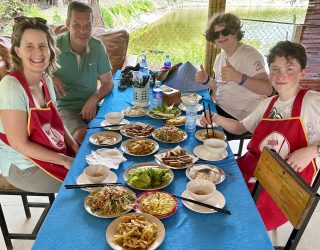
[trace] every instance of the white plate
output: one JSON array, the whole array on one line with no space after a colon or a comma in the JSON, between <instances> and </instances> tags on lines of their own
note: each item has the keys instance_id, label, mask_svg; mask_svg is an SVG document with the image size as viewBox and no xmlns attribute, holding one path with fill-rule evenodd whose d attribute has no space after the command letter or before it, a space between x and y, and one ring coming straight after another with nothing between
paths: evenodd
<instances>
[{"instance_id":1,"label":"white plate","mask_svg":"<svg viewBox=\"0 0 320 250\"><path fill-rule=\"evenodd\" d=\"M203 202L209 205L215 206L219 208L223 208L224 207L226 202L225 198L222 193L216 190L214 190L214 194L213 197ZM201 213L205 213L205 214L218 212L216 210L204 207L187 201L181 200L184 205L189 209L196 212ZM185 190L181 195L182 197L190 199L193 199L189 194L187 190Z\"/></svg>"},{"instance_id":2,"label":"white plate","mask_svg":"<svg viewBox=\"0 0 320 250\"><path fill-rule=\"evenodd\" d=\"M147 115L152 118L166 120L177 117L181 115L181 110L176 107L174 107L172 108L178 112L175 113L177 114L172 117L158 116L154 115L151 113L149 112L152 110L148 110L148 111Z\"/></svg>"},{"instance_id":3,"label":"white plate","mask_svg":"<svg viewBox=\"0 0 320 250\"><path fill-rule=\"evenodd\" d=\"M162 222L157 218L152 215L144 213L130 213L126 215L124 215L124 216L133 215L131 214L143 215L150 223L154 223L157 225L158 231L158 236L154 242L146 249L149 250L153 250L159 247L163 241L165 237L165 228ZM111 241L116 232L116 230L118 226L122 221L123 216L122 216L112 221L108 227L106 233L106 238L108 243L112 249L117 250L123 250L128 249L121 246Z\"/></svg>"},{"instance_id":4,"label":"white plate","mask_svg":"<svg viewBox=\"0 0 320 250\"><path fill-rule=\"evenodd\" d=\"M202 96L196 93L183 93L182 92L181 97L187 96L196 95L198 101L200 101L202 98Z\"/></svg>"},{"instance_id":5,"label":"white plate","mask_svg":"<svg viewBox=\"0 0 320 250\"><path fill-rule=\"evenodd\" d=\"M187 134L184 130L180 129L182 132L183 130L184 135L182 139L177 141L165 141L158 138L155 134L155 131L158 129L155 129L152 134L152 137L161 142L168 143L178 143L183 141L187 139Z\"/></svg>"},{"instance_id":6,"label":"white plate","mask_svg":"<svg viewBox=\"0 0 320 250\"><path fill-rule=\"evenodd\" d=\"M172 169L184 169L188 168L188 167L193 165L198 159L193 155L194 154L186 150L186 152L189 156L194 158L193 161L193 163L186 164L185 166L181 167L175 167L168 165L164 163L163 162L161 157L161 160L159 156L159 158L155 156L155 161L168 167ZM158 152L157 156L158 155L165 153L169 151L174 150L174 148L170 148L172 149L166 149L159 152Z\"/></svg>"},{"instance_id":7,"label":"white plate","mask_svg":"<svg viewBox=\"0 0 320 250\"><path fill-rule=\"evenodd\" d=\"M187 109L187 107L182 103L181 102L178 106L179 109L183 111L186 111ZM203 105L199 104L196 105L197 112L199 112L203 110Z\"/></svg>"},{"instance_id":8,"label":"white plate","mask_svg":"<svg viewBox=\"0 0 320 250\"><path fill-rule=\"evenodd\" d=\"M90 207L87 203L87 199L91 194L90 192L89 194L84 200L84 207L87 212L92 215L96 217L103 218L114 218L127 213L131 211L133 209L134 205L133 203L132 206L133 207L130 207L126 210L121 213L117 214L101 215L95 213L91 211ZM135 201L134 203L136 203L136 197L135 193L131 190L125 187L121 187L124 189L134 197L135 197Z\"/></svg>"},{"instance_id":9,"label":"white plate","mask_svg":"<svg viewBox=\"0 0 320 250\"><path fill-rule=\"evenodd\" d=\"M228 155L228 153L226 149L225 152L219 155L217 154L213 154L204 149L204 145L198 145L193 149L193 153L199 158L203 160L210 161L217 161L225 159Z\"/></svg>"},{"instance_id":10,"label":"white plate","mask_svg":"<svg viewBox=\"0 0 320 250\"><path fill-rule=\"evenodd\" d=\"M147 156L152 154L156 152L159 148L159 144L155 141L151 139L145 138L141 138L141 140L146 140L152 142L155 146L154 150L148 153L140 155L136 154L134 154L128 151L127 146L127 144L134 140L136 140L139 138L134 138L123 142L121 145L121 150L125 153L132 156L139 156L137 157L143 156Z\"/></svg>"},{"instance_id":11,"label":"white plate","mask_svg":"<svg viewBox=\"0 0 320 250\"><path fill-rule=\"evenodd\" d=\"M180 116L178 117L169 119L165 121L165 124L168 125L176 126L177 127L184 126L186 122L186 117L184 116ZM181 124L180 122L176 124L170 124L170 120L181 121Z\"/></svg>"},{"instance_id":12,"label":"white plate","mask_svg":"<svg viewBox=\"0 0 320 250\"><path fill-rule=\"evenodd\" d=\"M189 166L186 170L186 175L189 180L191 180L195 178L191 178L190 174L190 170L195 166L206 166L204 167L211 169L209 168L214 168L214 171L217 172L226 173L224 171L216 166L214 166L210 164L195 164L191 166ZM224 175L220 175L220 177L218 181L213 181L213 183L217 185L218 184L219 184L225 180L226 176ZM219 175L218 173L216 174Z\"/></svg>"},{"instance_id":13,"label":"white plate","mask_svg":"<svg viewBox=\"0 0 320 250\"><path fill-rule=\"evenodd\" d=\"M144 128L148 125L150 124L140 123L142 122L138 122L136 123L128 124L123 126L120 130L120 133L125 136L130 138L137 137L145 137L143 138L151 136L151 135L154 130L156 128L151 125L149 125L153 127L153 129L149 134L145 135L138 135L132 136L127 134L126 129L127 129L134 126L135 125L140 125L144 127Z\"/></svg>"},{"instance_id":14,"label":"white plate","mask_svg":"<svg viewBox=\"0 0 320 250\"><path fill-rule=\"evenodd\" d=\"M138 107L134 106L132 107L128 107L124 109L123 110L124 115L128 117L141 117L146 115L147 114L147 110L141 107ZM125 113L127 112L132 109L137 109L141 110L141 114L137 115L129 115Z\"/></svg>"},{"instance_id":15,"label":"white plate","mask_svg":"<svg viewBox=\"0 0 320 250\"><path fill-rule=\"evenodd\" d=\"M101 131L103 132L98 132L94 134L93 134L89 137L89 141L93 144L99 146L109 146L114 145L116 144L122 140L122 136L118 133L109 131ZM101 144L97 141L96 142L96 138L99 136L113 137L114 139L114 141L109 143Z\"/></svg>"},{"instance_id":16,"label":"white plate","mask_svg":"<svg viewBox=\"0 0 320 250\"><path fill-rule=\"evenodd\" d=\"M165 165L151 162L146 162L142 163L139 163L132 166L127 169L126 170L123 175L125 181L129 186L139 190L145 190L143 191L152 190L156 190L161 189L167 186L171 183L174 178L174 175L171 169L166 166ZM158 168L168 170L169 174L171 178L165 182L161 185L157 187L149 188L138 188L134 186L127 182L127 179L131 176L131 172L132 172L138 169L144 169L146 168Z\"/></svg>"},{"instance_id":17,"label":"white plate","mask_svg":"<svg viewBox=\"0 0 320 250\"><path fill-rule=\"evenodd\" d=\"M205 128L205 126L202 126L200 122L201 116L203 115L199 115L197 116L196 125L200 127ZM212 127L216 127L218 126L214 123L211 124L214 126ZM208 125L208 128L210 128L213 126L210 125Z\"/></svg>"},{"instance_id":18,"label":"white plate","mask_svg":"<svg viewBox=\"0 0 320 250\"><path fill-rule=\"evenodd\" d=\"M120 126L111 127L107 127L104 129L111 130L119 130L121 129L123 125L118 125ZM108 122L106 121L108 120L104 120L101 122L101 126L105 126L112 125ZM130 124L130 122L128 120L124 119L123 119L121 123L124 124Z\"/></svg>"},{"instance_id":19,"label":"white plate","mask_svg":"<svg viewBox=\"0 0 320 250\"><path fill-rule=\"evenodd\" d=\"M111 171L110 172L106 179L101 182L102 183L116 183L118 179L117 174ZM76 181L76 182L78 185L85 184L92 184L94 183L87 179L84 173L80 174L82 175L79 175ZM89 192L91 192L96 190L99 188L82 188L82 190Z\"/></svg>"}]
</instances>

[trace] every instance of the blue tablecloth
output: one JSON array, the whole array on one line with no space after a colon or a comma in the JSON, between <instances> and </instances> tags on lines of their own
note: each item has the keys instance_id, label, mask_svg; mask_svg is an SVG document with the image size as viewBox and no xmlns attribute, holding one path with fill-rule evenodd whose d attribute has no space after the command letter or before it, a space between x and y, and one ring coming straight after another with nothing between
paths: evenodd
<instances>
[{"instance_id":1,"label":"blue tablecloth","mask_svg":"<svg viewBox=\"0 0 320 250\"><path fill-rule=\"evenodd\" d=\"M166 232L165 239L159 249L259 249L273 249L269 237L249 192L236 162L229 147L228 148L229 157L214 164L236 176L236 180L227 179L216 187L226 198L226 208L232 212L231 217L220 213L202 214L194 212L185 207L180 200L177 212L172 216L162 220L165 226ZM79 189L67 190L62 186L52 207L42 227L34 244L33 249L43 250L48 249L66 250L77 249L90 250L110 249L106 239L106 229L113 219L101 219L88 214L84 208L84 200L88 193ZM115 90L107 96L95 119L91 122L90 126L99 125L104 118L105 113L111 111L120 111L132 103L132 87L123 92L119 92L116 85ZM83 171L86 166L85 156L98 148L88 142L89 136L100 129L89 130L83 143L63 184L76 184L76 179ZM181 194L185 189L187 178L184 170L174 170L174 181L163 190L177 194ZM118 176L118 181L123 182L123 173L125 169L138 162L154 161L154 156L142 157L136 157L125 155L127 159L116 172ZM146 116L141 118L129 118L130 122L142 121L158 127L162 126L163 121L150 118ZM187 140L178 145L190 151L199 143L193 136L189 136ZM202 90L203 101L214 107L207 92ZM160 150L173 147L172 144L160 143ZM120 76L116 75L115 80Z\"/></svg>"}]
</instances>

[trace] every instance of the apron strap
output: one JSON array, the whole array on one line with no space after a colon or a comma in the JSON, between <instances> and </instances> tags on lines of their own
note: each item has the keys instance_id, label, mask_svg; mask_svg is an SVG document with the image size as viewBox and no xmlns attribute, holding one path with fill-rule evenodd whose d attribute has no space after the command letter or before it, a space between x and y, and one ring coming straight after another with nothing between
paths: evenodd
<instances>
[{"instance_id":1,"label":"apron strap","mask_svg":"<svg viewBox=\"0 0 320 250\"><path fill-rule=\"evenodd\" d=\"M308 90L309 89L300 89L295 99L293 104L291 113L291 117L300 117L302 104L303 99Z\"/></svg>"},{"instance_id":2,"label":"apron strap","mask_svg":"<svg viewBox=\"0 0 320 250\"><path fill-rule=\"evenodd\" d=\"M267 119L269 116L273 107L275 102L277 101L279 96L277 95L278 96L274 96L272 100L270 102L263 116L264 119Z\"/></svg>"}]
</instances>

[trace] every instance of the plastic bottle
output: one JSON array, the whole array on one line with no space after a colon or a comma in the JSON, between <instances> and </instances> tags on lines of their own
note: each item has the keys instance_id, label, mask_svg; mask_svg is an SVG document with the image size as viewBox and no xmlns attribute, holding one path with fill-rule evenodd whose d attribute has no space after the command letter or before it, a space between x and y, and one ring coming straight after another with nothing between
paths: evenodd
<instances>
[{"instance_id":1,"label":"plastic bottle","mask_svg":"<svg viewBox=\"0 0 320 250\"><path fill-rule=\"evenodd\" d=\"M166 55L166 57L164 63L164 68L168 69L171 68L171 60L169 55Z\"/></svg>"},{"instance_id":2,"label":"plastic bottle","mask_svg":"<svg viewBox=\"0 0 320 250\"><path fill-rule=\"evenodd\" d=\"M196 129L197 110L196 107L197 101L195 100L190 100L186 111L186 123L185 128L187 133L190 133L194 134Z\"/></svg>"},{"instance_id":3,"label":"plastic bottle","mask_svg":"<svg viewBox=\"0 0 320 250\"><path fill-rule=\"evenodd\" d=\"M149 72L147 62L146 53L144 49L141 50L140 63L140 72L142 72L144 74L149 74Z\"/></svg>"},{"instance_id":4,"label":"plastic bottle","mask_svg":"<svg viewBox=\"0 0 320 250\"><path fill-rule=\"evenodd\" d=\"M162 96L163 92L161 88L161 82L159 81L155 81L155 85L154 85L152 93L153 93L153 108L155 108L159 106L162 106Z\"/></svg>"}]
</instances>

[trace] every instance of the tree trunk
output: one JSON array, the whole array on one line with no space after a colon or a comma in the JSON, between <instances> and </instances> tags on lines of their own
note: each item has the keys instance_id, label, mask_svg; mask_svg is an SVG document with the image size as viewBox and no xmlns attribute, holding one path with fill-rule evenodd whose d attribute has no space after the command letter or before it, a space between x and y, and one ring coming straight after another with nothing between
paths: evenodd
<instances>
[{"instance_id":1,"label":"tree trunk","mask_svg":"<svg viewBox=\"0 0 320 250\"><path fill-rule=\"evenodd\" d=\"M102 18L101 15L99 4L99 0L89 0L89 3L93 10L93 27L104 27L104 23Z\"/></svg>"}]
</instances>

